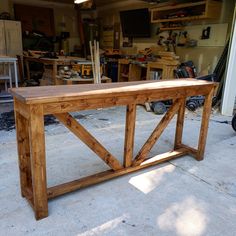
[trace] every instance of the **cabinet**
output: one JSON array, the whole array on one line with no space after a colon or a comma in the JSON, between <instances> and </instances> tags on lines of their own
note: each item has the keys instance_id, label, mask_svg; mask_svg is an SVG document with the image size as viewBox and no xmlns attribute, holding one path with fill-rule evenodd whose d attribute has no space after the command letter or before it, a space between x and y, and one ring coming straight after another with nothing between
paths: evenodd
<instances>
[{"instance_id":1,"label":"cabinet","mask_svg":"<svg viewBox=\"0 0 236 236\"><path fill-rule=\"evenodd\" d=\"M16 55L22 55L23 52L22 47L22 42L21 27L21 23L17 21L1 20L0 21L0 55L10 56L12 57L16 57Z\"/></svg>"},{"instance_id":2,"label":"cabinet","mask_svg":"<svg viewBox=\"0 0 236 236\"><path fill-rule=\"evenodd\" d=\"M222 2L214 0L207 0L203 1L195 1L188 3L179 4L170 6L160 7L156 7L151 9L151 22L154 23L174 22L179 21L188 21L206 19L210 19L217 18L219 17L221 12Z\"/></svg>"},{"instance_id":3,"label":"cabinet","mask_svg":"<svg viewBox=\"0 0 236 236\"><path fill-rule=\"evenodd\" d=\"M12 83L14 80L16 87L17 85L18 78L17 71L17 66L16 68L17 61L16 56L19 55L23 55L22 44L21 27L21 23L17 21L4 20L0 20L0 57L1 55L0 62L0 77L1 83L4 82L5 84L5 92L0 94L1 99L3 97L8 99L4 101L4 102L9 101L12 99L8 100L9 94L6 92L8 88L8 83L9 81L10 87L12 87Z\"/></svg>"},{"instance_id":4,"label":"cabinet","mask_svg":"<svg viewBox=\"0 0 236 236\"><path fill-rule=\"evenodd\" d=\"M135 81L141 80L141 77L142 69L139 65L131 63L131 61L127 59L120 59L118 62L118 82L122 82Z\"/></svg>"}]
</instances>

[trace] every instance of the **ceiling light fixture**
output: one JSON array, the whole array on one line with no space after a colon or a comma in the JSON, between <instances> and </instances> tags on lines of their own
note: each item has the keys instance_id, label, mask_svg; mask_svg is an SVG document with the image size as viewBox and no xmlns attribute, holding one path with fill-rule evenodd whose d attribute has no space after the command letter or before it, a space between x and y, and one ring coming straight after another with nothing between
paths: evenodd
<instances>
[{"instance_id":1,"label":"ceiling light fixture","mask_svg":"<svg viewBox=\"0 0 236 236\"><path fill-rule=\"evenodd\" d=\"M76 4L80 4L89 0L74 0L75 5Z\"/></svg>"}]
</instances>

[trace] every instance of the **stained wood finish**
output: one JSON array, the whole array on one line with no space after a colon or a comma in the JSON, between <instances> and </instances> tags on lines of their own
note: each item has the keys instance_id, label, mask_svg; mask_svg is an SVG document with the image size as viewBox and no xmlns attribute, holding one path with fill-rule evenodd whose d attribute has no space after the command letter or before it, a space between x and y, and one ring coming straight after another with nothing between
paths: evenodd
<instances>
[{"instance_id":1,"label":"stained wood finish","mask_svg":"<svg viewBox=\"0 0 236 236\"><path fill-rule=\"evenodd\" d=\"M126 125L125 134L124 153L124 167L130 167L132 163L133 154L134 142L135 127L136 115L136 104L131 104L127 106L126 113Z\"/></svg>"},{"instance_id":2,"label":"stained wood finish","mask_svg":"<svg viewBox=\"0 0 236 236\"><path fill-rule=\"evenodd\" d=\"M200 131L198 146L198 153L196 157L197 160L203 160L203 157L205 149L207 136L208 130L209 121L211 112L212 102L212 98L214 93L214 89L212 89L209 94L205 97L205 100L202 115L202 121Z\"/></svg>"},{"instance_id":3,"label":"stained wood finish","mask_svg":"<svg viewBox=\"0 0 236 236\"><path fill-rule=\"evenodd\" d=\"M112 97L115 99L126 96L130 98L143 95L150 96L157 98L159 96L153 96L156 94L160 94L165 93L167 97L168 95L177 97L186 96L193 94L198 94L207 95L210 91L213 86L214 88L214 83L199 80L191 79L174 79L176 80L153 81L124 82L120 83L107 83L101 84L83 85L73 85L69 86L65 85L57 86L29 87L15 88L10 89L12 95L16 97L20 100L27 104L43 104L56 102L56 103L60 102L71 101L79 99L84 99L88 100L92 99L103 98L103 99Z\"/></svg>"},{"instance_id":4,"label":"stained wood finish","mask_svg":"<svg viewBox=\"0 0 236 236\"><path fill-rule=\"evenodd\" d=\"M178 148L175 149L181 148L186 149L184 150L188 151L188 153L192 156L196 158L198 153L198 149L197 148L193 148L188 146L184 144L180 144Z\"/></svg>"},{"instance_id":5,"label":"stained wood finish","mask_svg":"<svg viewBox=\"0 0 236 236\"><path fill-rule=\"evenodd\" d=\"M211 107L211 101L214 89L216 87L215 83L190 79L176 80L156 82L150 81L140 82L118 83L113 84L58 86L41 88L25 88L11 89L14 99L19 162L21 190L23 196L28 200L34 211L36 219L41 219L48 216L48 199L73 191L80 188L94 184L148 167L187 154L192 155L198 160L202 160L205 148L206 139ZM110 170L67 183L52 187L47 189L45 152L44 121L43 116L47 114L53 114L73 133L79 138L89 147L105 162L110 166ZM80 124L68 113L79 110L93 109L112 106L119 106L122 105L127 106L124 152L124 162L122 166L113 155L109 152ZM144 145L133 161L133 154L136 112L136 104L153 101L161 99L174 99L173 105L162 119ZM198 148L188 147L182 143L182 137L184 121L184 105L187 96L205 95L206 99L203 111L203 116L199 140ZM178 111L174 150L170 152L147 159L147 155L170 121Z\"/></svg>"},{"instance_id":6,"label":"stained wood finish","mask_svg":"<svg viewBox=\"0 0 236 236\"><path fill-rule=\"evenodd\" d=\"M21 102L21 101L14 99L14 111L22 115L22 116L28 120L29 118L29 113L30 115L29 108L26 104Z\"/></svg>"},{"instance_id":7,"label":"stained wood finish","mask_svg":"<svg viewBox=\"0 0 236 236\"><path fill-rule=\"evenodd\" d=\"M144 162L139 166L134 166L126 168L116 171L110 170L106 171L77 180L72 181L68 183L63 184L49 188L48 189L47 194L48 192L48 198L50 199L79 189L85 187L92 185L118 177L122 175L128 174L134 172L138 170L144 169L154 165L156 165L181 156L189 154L187 150L183 148L180 149L172 151L162 154L159 155L149 159Z\"/></svg>"},{"instance_id":8,"label":"stained wood finish","mask_svg":"<svg viewBox=\"0 0 236 236\"><path fill-rule=\"evenodd\" d=\"M76 99L72 101L67 101L55 102L43 104L44 108L44 114L53 114L67 112L72 112L76 110L86 110L100 108L105 108L115 106L125 106L130 103L135 104L142 104L146 102L161 100L175 99L176 97L195 96L200 94L201 92L206 94L209 92L209 88L205 88L201 89L197 89L193 91L190 90L186 91L184 89L180 91L173 90L172 92L163 90L162 92L159 91L155 93L146 91L145 94L137 94L130 96L131 95L115 96L101 98L101 96L96 98L89 97L89 98Z\"/></svg>"},{"instance_id":9,"label":"stained wood finish","mask_svg":"<svg viewBox=\"0 0 236 236\"><path fill-rule=\"evenodd\" d=\"M173 104L171 108L170 108L157 126L154 130L153 132L141 149L133 162L132 166L137 166L141 164L146 158L148 154L152 148L167 126L173 117L176 113L180 105L180 100L176 100Z\"/></svg>"},{"instance_id":10,"label":"stained wood finish","mask_svg":"<svg viewBox=\"0 0 236 236\"><path fill-rule=\"evenodd\" d=\"M68 113L61 113L63 114L58 114L54 116L61 122L74 134L89 147L93 151L109 166L114 170L118 170L123 168L122 166L116 158L99 143L87 130Z\"/></svg>"},{"instance_id":11,"label":"stained wood finish","mask_svg":"<svg viewBox=\"0 0 236 236\"><path fill-rule=\"evenodd\" d=\"M18 131L16 135L17 135L18 158L19 164L20 181L21 185L21 193L24 198L27 187L28 188L32 189L32 184L31 169L30 154L29 139L28 126L28 122L20 113L15 110L16 128ZM16 102L15 105L16 107Z\"/></svg>"},{"instance_id":12,"label":"stained wood finish","mask_svg":"<svg viewBox=\"0 0 236 236\"><path fill-rule=\"evenodd\" d=\"M175 146L174 146L176 150L182 143L182 137L183 133L184 123L185 110L186 100L185 98L181 98L180 101L180 107L178 113L176 128L175 141Z\"/></svg>"},{"instance_id":13,"label":"stained wood finish","mask_svg":"<svg viewBox=\"0 0 236 236\"><path fill-rule=\"evenodd\" d=\"M47 188L46 171L45 148L44 125L43 108L41 104L36 106L31 106L30 108L29 131L30 141L31 159L32 177L33 193L35 217L37 220L48 216L48 209L47 192L46 194Z\"/></svg>"}]
</instances>

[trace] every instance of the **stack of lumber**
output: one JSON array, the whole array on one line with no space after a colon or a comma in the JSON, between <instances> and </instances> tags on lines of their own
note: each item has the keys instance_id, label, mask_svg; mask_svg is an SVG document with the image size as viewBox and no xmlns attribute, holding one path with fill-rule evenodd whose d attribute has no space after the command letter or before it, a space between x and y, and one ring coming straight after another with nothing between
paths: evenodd
<instances>
[{"instance_id":1,"label":"stack of lumber","mask_svg":"<svg viewBox=\"0 0 236 236\"><path fill-rule=\"evenodd\" d=\"M94 44L93 46L91 40L89 43L90 47L91 59L92 63L92 67L93 73L94 83L99 84L97 83L101 83L101 71L100 60L100 56L99 51L100 53L99 46L99 42L95 40L94 39Z\"/></svg>"},{"instance_id":2,"label":"stack of lumber","mask_svg":"<svg viewBox=\"0 0 236 236\"><path fill-rule=\"evenodd\" d=\"M157 62L165 64L174 65L178 65L180 64L179 57L180 56L178 56L173 52L160 51L159 50L158 55L159 59L158 57Z\"/></svg>"}]
</instances>

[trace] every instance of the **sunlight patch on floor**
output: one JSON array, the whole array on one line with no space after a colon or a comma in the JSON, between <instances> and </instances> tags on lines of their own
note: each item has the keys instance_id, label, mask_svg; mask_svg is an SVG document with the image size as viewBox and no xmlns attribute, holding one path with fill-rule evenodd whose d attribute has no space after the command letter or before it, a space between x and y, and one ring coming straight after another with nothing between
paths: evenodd
<instances>
[{"instance_id":1,"label":"sunlight patch on floor","mask_svg":"<svg viewBox=\"0 0 236 236\"><path fill-rule=\"evenodd\" d=\"M199 236L204 235L204 234L208 220L206 216L204 207L195 199L192 197L190 197L181 202L173 204L173 205L166 209L164 213L158 217L157 222L157 223L161 230L166 231L171 231L180 236Z\"/></svg>"},{"instance_id":2,"label":"sunlight patch on floor","mask_svg":"<svg viewBox=\"0 0 236 236\"><path fill-rule=\"evenodd\" d=\"M134 177L130 178L129 183L139 190L145 194L147 194L154 190L155 188L159 186L162 180L163 180L164 174L172 172L176 169L175 168L173 165L168 165L145 173L144 174L140 174Z\"/></svg>"},{"instance_id":3,"label":"sunlight patch on floor","mask_svg":"<svg viewBox=\"0 0 236 236\"><path fill-rule=\"evenodd\" d=\"M100 235L104 235L106 232L106 234L112 231L126 218L127 218L126 215L121 215L123 216L118 217L107 222L103 224L88 230L87 231L77 235L78 236L87 236Z\"/></svg>"}]
</instances>

